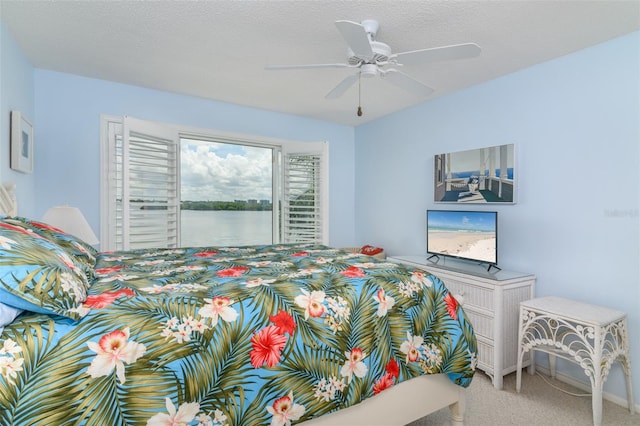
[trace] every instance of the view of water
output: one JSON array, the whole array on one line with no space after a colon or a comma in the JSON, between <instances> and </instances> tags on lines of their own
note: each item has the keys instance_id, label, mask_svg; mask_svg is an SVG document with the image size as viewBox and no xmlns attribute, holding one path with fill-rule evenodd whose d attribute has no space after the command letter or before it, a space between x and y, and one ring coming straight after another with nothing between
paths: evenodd
<instances>
[{"instance_id":1,"label":"view of water","mask_svg":"<svg viewBox=\"0 0 640 426\"><path fill-rule=\"evenodd\" d=\"M474 171L469 171L451 172L452 178L468 178L472 176L479 176L479 170L472 170ZM507 168L507 179L513 179L514 174L514 170L511 166L511 168ZM495 176L500 178L500 170L498 167L495 171ZM482 174L485 176L489 176L488 169Z\"/></svg>"},{"instance_id":2,"label":"view of water","mask_svg":"<svg viewBox=\"0 0 640 426\"><path fill-rule=\"evenodd\" d=\"M181 210L181 247L245 245L272 244L272 211L217 211Z\"/></svg>"}]
</instances>

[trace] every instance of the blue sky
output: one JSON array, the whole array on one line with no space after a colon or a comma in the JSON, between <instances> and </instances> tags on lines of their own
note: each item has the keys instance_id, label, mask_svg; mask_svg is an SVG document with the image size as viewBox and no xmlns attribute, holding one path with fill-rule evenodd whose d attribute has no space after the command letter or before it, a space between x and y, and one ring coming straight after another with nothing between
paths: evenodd
<instances>
[{"instance_id":1,"label":"blue sky","mask_svg":"<svg viewBox=\"0 0 640 426\"><path fill-rule=\"evenodd\" d=\"M458 211L444 211L430 210L428 213L428 219L429 227L457 229L465 229L489 231L494 230L494 216L495 212L480 212Z\"/></svg>"}]
</instances>

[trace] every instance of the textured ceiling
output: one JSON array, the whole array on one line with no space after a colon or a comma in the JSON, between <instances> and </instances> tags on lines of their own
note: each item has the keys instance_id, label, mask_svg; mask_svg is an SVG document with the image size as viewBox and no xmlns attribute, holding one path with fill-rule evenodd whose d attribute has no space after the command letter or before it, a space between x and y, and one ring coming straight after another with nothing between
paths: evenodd
<instances>
[{"instance_id":1,"label":"textured ceiling","mask_svg":"<svg viewBox=\"0 0 640 426\"><path fill-rule=\"evenodd\" d=\"M0 18L34 67L299 115L354 126L446 94L640 29L640 1L516 1L104 1L65 2L59 1L0 1ZM483 51L478 58L418 65L407 65L401 70L436 90L427 98L418 97L379 78L363 79L361 90L362 117L357 117L358 88L355 84L339 99L325 99L325 95L354 70L346 69L264 70L267 65L346 62L346 43L334 25L335 20L361 21L374 18L381 24L376 39L389 45L394 53L469 42L479 44Z\"/></svg>"}]
</instances>

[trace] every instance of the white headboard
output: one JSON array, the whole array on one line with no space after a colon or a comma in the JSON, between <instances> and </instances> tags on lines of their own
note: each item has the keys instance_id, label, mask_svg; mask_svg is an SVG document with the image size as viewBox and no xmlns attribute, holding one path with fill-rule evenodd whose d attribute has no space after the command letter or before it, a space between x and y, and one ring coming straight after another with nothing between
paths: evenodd
<instances>
[{"instance_id":1,"label":"white headboard","mask_svg":"<svg viewBox=\"0 0 640 426\"><path fill-rule=\"evenodd\" d=\"M8 215L13 216L17 215L17 203L15 193L15 183L4 183L0 185L0 212Z\"/></svg>"}]
</instances>

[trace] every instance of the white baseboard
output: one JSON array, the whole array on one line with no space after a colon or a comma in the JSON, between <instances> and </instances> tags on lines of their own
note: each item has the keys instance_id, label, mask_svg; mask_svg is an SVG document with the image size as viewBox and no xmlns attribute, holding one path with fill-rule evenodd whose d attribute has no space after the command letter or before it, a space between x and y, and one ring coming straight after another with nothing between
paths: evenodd
<instances>
[{"instance_id":1,"label":"white baseboard","mask_svg":"<svg viewBox=\"0 0 640 426\"><path fill-rule=\"evenodd\" d=\"M573 377L558 371L556 371L556 379L561 382L566 383L586 392L591 393L591 384L588 382L582 382ZM626 398L623 398L605 391L603 391L603 399L628 409L628 402ZM551 372L549 368L535 364L536 372L540 372L551 378ZM640 404L634 404L636 414L640 412ZM527 374L525 369L522 374Z\"/></svg>"}]
</instances>

